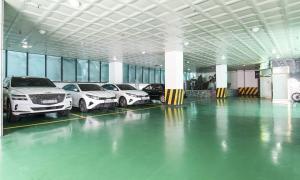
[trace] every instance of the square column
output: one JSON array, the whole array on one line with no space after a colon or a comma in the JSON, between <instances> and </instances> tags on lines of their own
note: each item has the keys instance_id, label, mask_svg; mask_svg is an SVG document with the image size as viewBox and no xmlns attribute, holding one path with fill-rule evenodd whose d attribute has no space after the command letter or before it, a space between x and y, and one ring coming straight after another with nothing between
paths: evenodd
<instances>
[{"instance_id":1,"label":"square column","mask_svg":"<svg viewBox=\"0 0 300 180\"><path fill-rule=\"evenodd\" d=\"M1 52L0 59L0 92L1 96L0 94L0 137L3 136L3 70L4 60L2 56L3 46L3 36L4 16L4 1L1 1L0 4L0 48Z\"/></svg>"},{"instance_id":2,"label":"square column","mask_svg":"<svg viewBox=\"0 0 300 180\"><path fill-rule=\"evenodd\" d=\"M123 63L119 62L110 62L109 65L109 82L112 83L123 83Z\"/></svg>"},{"instance_id":3,"label":"square column","mask_svg":"<svg viewBox=\"0 0 300 180\"><path fill-rule=\"evenodd\" d=\"M179 105L183 104L184 95L183 84L183 79L184 81L183 74L183 51L178 50L174 50L172 51L166 51L165 54L165 100L166 104L171 105Z\"/></svg>"},{"instance_id":4,"label":"square column","mask_svg":"<svg viewBox=\"0 0 300 180\"><path fill-rule=\"evenodd\" d=\"M216 65L216 97L219 98L226 98L227 96L227 65L225 64L221 64L223 65Z\"/></svg>"}]
</instances>

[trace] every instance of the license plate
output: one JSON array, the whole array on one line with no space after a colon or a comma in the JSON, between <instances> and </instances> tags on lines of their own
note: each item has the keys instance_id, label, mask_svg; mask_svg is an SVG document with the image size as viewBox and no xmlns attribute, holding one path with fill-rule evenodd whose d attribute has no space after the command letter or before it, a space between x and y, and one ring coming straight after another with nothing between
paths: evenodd
<instances>
[{"instance_id":1,"label":"license plate","mask_svg":"<svg viewBox=\"0 0 300 180\"><path fill-rule=\"evenodd\" d=\"M57 103L57 100L53 99L55 100L42 100L42 103L45 104L50 104Z\"/></svg>"},{"instance_id":2,"label":"license plate","mask_svg":"<svg viewBox=\"0 0 300 180\"><path fill-rule=\"evenodd\" d=\"M140 98L143 100L147 100L149 98L145 97Z\"/></svg>"}]
</instances>

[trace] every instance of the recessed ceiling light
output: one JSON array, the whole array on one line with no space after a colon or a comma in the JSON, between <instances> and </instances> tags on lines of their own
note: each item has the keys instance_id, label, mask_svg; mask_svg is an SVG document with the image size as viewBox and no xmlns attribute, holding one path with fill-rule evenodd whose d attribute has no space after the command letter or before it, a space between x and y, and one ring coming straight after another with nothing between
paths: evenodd
<instances>
[{"instance_id":1,"label":"recessed ceiling light","mask_svg":"<svg viewBox=\"0 0 300 180\"><path fill-rule=\"evenodd\" d=\"M41 29L40 31L39 29L39 33L43 35L46 34L46 31Z\"/></svg>"},{"instance_id":2,"label":"recessed ceiling light","mask_svg":"<svg viewBox=\"0 0 300 180\"><path fill-rule=\"evenodd\" d=\"M189 62L191 61L186 61L187 64L191 63Z\"/></svg>"},{"instance_id":3,"label":"recessed ceiling light","mask_svg":"<svg viewBox=\"0 0 300 180\"><path fill-rule=\"evenodd\" d=\"M256 33L256 32L260 31L260 28L258 27L254 27L253 26L252 31Z\"/></svg>"},{"instance_id":4,"label":"recessed ceiling light","mask_svg":"<svg viewBox=\"0 0 300 180\"><path fill-rule=\"evenodd\" d=\"M184 45L187 46L189 45L189 42L185 42Z\"/></svg>"},{"instance_id":5,"label":"recessed ceiling light","mask_svg":"<svg viewBox=\"0 0 300 180\"><path fill-rule=\"evenodd\" d=\"M244 64L243 66L245 67L247 65Z\"/></svg>"},{"instance_id":6,"label":"recessed ceiling light","mask_svg":"<svg viewBox=\"0 0 300 180\"><path fill-rule=\"evenodd\" d=\"M81 6L81 2L78 0L68 0L69 4L74 8L79 8Z\"/></svg>"},{"instance_id":7,"label":"recessed ceiling light","mask_svg":"<svg viewBox=\"0 0 300 180\"><path fill-rule=\"evenodd\" d=\"M222 57L222 60L225 60L226 58L226 56L224 54Z\"/></svg>"},{"instance_id":8,"label":"recessed ceiling light","mask_svg":"<svg viewBox=\"0 0 300 180\"><path fill-rule=\"evenodd\" d=\"M146 54L146 51L142 51L142 54Z\"/></svg>"},{"instance_id":9,"label":"recessed ceiling light","mask_svg":"<svg viewBox=\"0 0 300 180\"><path fill-rule=\"evenodd\" d=\"M164 66L162 65L161 63L160 67Z\"/></svg>"},{"instance_id":10,"label":"recessed ceiling light","mask_svg":"<svg viewBox=\"0 0 300 180\"><path fill-rule=\"evenodd\" d=\"M186 70L190 71L192 69L189 68Z\"/></svg>"},{"instance_id":11,"label":"recessed ceiling light","mask_svg":"<svg viewBox=\"0 0 300 180\"><path fill-rule=\"evenodd\" d=\"M280 57L280 55L277 55L276 58L279 59Z\"/></svg>"},{"instance_id":12,"label":"recessed ceiling light","mask_svg":"<svg viewBox=\"0 0 300 180\"><path fill-rule=\"evenodd\" d=\"M26 43L25 45L23 42L22 47L22 48L27 49L33 47L31 46Z\"/></svg>"},{"instance_id":13,"label":"recessed ceiling light","mask_svg":"<svg viewBox=\"0 0 300 180\"><path fill-rule=\"evenodd\" d=\"M114 55L113 60L116 61L117 59L116 55L115 57Z\"/></svg>"}]
</instances>

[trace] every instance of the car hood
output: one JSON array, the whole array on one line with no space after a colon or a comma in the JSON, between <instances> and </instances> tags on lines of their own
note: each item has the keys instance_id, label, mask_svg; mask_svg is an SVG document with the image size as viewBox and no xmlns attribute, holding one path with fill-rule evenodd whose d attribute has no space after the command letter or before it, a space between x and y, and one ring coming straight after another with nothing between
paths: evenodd
<instances>
[{"instance_id":1,"label":"car hood","mask_svg":"<svg viewBox=\"0 0 300 180\"><path fill-rule=\"evenodd\" d=\"M64 90L56 87L49 87L45 88L35 87L15 87L11 89L11 93L28 94L54 94L58 93L56 94L67 93Z\"/></svg>"},{"instance_id":2,"label":"car hood","mask_svg":"<svg viewBox=\"0 0 300 180\"><path fill-rule=\"evenodd\" d=\"M102 91L84 91L85 94L88 94L100 97L110 98L115 97L115 94L111 93L112 92Z\"/></svg>"},{"instance_id":3,"label":"car hood","mask_svg":"<svg viewBox=\"0 0 300 180\"><path fill-rule=\"evenodd\" d=\"M145 92L140 90L125 90L127 91L123 91L121 92L128 93L129 93L141 96L146 96L149 94Z\"/></svg>"}]
</instances>

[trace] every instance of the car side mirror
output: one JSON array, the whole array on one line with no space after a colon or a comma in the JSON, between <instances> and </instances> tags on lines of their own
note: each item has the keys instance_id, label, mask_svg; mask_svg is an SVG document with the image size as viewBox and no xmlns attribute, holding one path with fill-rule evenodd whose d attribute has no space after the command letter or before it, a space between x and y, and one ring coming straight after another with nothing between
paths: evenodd
<instances>
[{"instance_id":1,"label":"car side mirror","mask_svg":"<svg viewBox=\"0 0 300 180\"><path fill-rule=\"evenodd\" d=\"M6 86L2 88L7 89L9 88Z\"/></svg>"},{"instance_id":2,"label":"car side mirror","mask_svg":"<svg viewBox=\"0 0 300 180\"><path fill-rule=\"evenodd\" d=\"M118 89L117 88L113 88L113 91L118 91Z\"/></svg>"},{"instance_id":3,"label":"car side mirror","mask_svg":"<svg viewBox=\"0 0 300 180\"><path fill-rule=\"evenodd\" d=\"M73 89L74 92L79 92L78 89Z\"/></svg>"}]
</instances>

